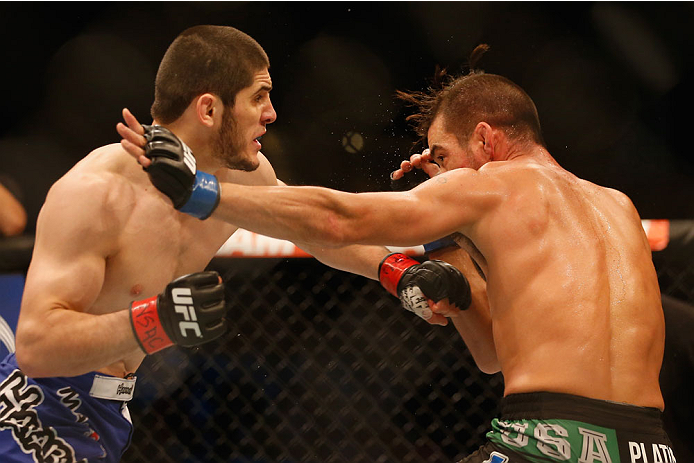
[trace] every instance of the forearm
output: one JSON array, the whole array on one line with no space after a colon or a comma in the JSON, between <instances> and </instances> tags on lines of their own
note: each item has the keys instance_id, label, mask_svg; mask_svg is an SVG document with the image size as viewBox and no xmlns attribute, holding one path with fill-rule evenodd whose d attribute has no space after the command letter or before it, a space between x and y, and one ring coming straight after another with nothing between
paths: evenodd
<instances>
[{"instance_id":1,"label":"forearm","mask_svg":"<svg viewBox=\"0 0 694 463\"><path fill-rule=\"evenodd\" d=\"M494 341L492 319L486 291L486 282L480 275L467 252L459 248L444 248L429 254L429 258L443 260L458 268L466 277L470 286L471 294L471 304L467 310L458 312L450 318L469 350L481 371L491 374L499 371L500 367L496 353Z\"/></svg>"},{"instance_id":2,"label":"forearm","mask_svg":"<svg viewBox=\"0 0 694 463\"><path fill-rule=\"evenodd\" d=\"M330 248L302 243L297 243L298 246L313 256L322 263L336 269L360 275L371 279L378 280L378 267L381 262L390 252L387 248L378 246L358 245L354 245L337 248Z\"/></svg>"},{"instance_id":3,"label":"forearm","mask_svg":"<svg viewBox=\"0 0 694 463\"><path fill-rule=\"evenodd\" d=\"M406 193L376 192L355 194L318 187L275 186L271 187L247 186L223 183L221 187L221 198L212 216L253 232L298 243L310 243L324 247L342 247L354 244L375 245L414 246L443 234L432 228L412 224L413 209ZM405 223L412 223L409 227L396 226Z\"/></svg>"},{"instance_id":4,"label":"forearm","mask_svg":"<svg viewBox=\"0 0 694 463\"><path fill-rule=\"evenodd\" d=\"M334 197L335 192L315 187L251 187L228 183L222 183L221 188L221 196L219 204L213 214L214 217L248 230L268 236L300 243L310 243L323 247L342 247L341 231L346 227L347 218L341 209L339 200Z\"/></svg>"},{"instance_id":5,"label":"forearm","mask_svg":"<svg viewBox=\"0 0 694 463\"><path fill-rule=\"evenodd\" d=\"M457 316L451 318L453 323L474 359L479 369L483 372L488 374L492 374L500 371L500 366L496 353L493 336L491 318L487 309L485 310L485 304L477 293L473 290L472 293L472 302L470 308L466 311L462 312Z\"/></svg>"},{"instance_id":6,"label":"forearm","mask_svg":"<svg viewBox=\"0 0 694 463\"><path fill-rule=\"evenodd\" d=\"M17 331L16 350L17 361L23 372L29 376L35 377L74 376L101 369L127 358L143 354L136 340L131 327L128 310L101 315L88 314L63 308L52 308L42 317L20 318Z\"/></svg>"}]
</instances>

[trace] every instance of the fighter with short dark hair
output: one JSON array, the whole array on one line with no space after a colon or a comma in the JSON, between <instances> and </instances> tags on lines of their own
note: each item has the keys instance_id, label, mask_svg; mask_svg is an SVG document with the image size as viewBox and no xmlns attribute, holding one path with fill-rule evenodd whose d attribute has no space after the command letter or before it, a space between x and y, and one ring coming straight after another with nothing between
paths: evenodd
<instances>
[{"instance_id":1,"label":"fighter with short dark hair","mask_svg":"<svg viewBox=\"0 0 694 463\"><path fill-rule=\"evenodd\" d=\"M223 284L216 273L202 271L221 246L239 227L200 215L201 205L218 197L211 176L197 173L207 170L225 182L253 185L278 185L278 180L258 141L276 117L270 96L272 86L267 55L255 40L235 28L219 26L196 26L181 33L168 48L157 74L152 114L155 123L167 127L196 151L196 158L181 154L180 163L161 161L181 174L156 186L172 192L180 182L197 181L191 203L180 212L172 208L167 197L152 186L148 177L120 144L107 145L91 152L51 187L38 219L35 248L27 276L17 330L16 351L0 362L0 451L2 463L46 462L67 463L92 461L119 462L133 435L127 404L135 392L135 373L145 356L173 345L194 346L222 337L235 308L226 306ZM301 245L330 265L377 279L379 263L391 253L380 246L351 246L341 249L316 249ZM418 271L420 262L408 258L399 263L400 269L415 277L413 285L428 279ZM154 137L152 143L162 149L183 148L177 137ZM459 273L443 272L444 286L465 278Z\"/></svg>"},{"instance_id":2,"label":"fighter with short dark hair","mask_svg":"<svg viewBox=\"0 0 694 463\"><path fill-rule=\"evenodd\" d=\"M576 177L558 164L543 142L537 109L525 90L502 76L475 71L448 81L442 88L406 96L420 108L416 118L420 135L426 135L428 150L403 164L404 169L418 164L433 177L408 191L352 194L318 187L256 186L231 185L222 181L218 204L209 203L211 218L236 224L248 230L283 239L302 241L310 239L329 247L358 244L411 246L451 235L482 271L481 283L469 279L475 296L488 302L488 311L463 311L444 302L431 307L434 314L451 318L484 372L502 371L506 385L501 417L493 421L487 444L463 460L467 463L552 462L676 461L660 415L664 405L658 378L663 357L664 321L659 289L649 247L637 210L625 194ZM145 166L151 162L140 149L130 151Z\"/></svg>"}]
</instances>

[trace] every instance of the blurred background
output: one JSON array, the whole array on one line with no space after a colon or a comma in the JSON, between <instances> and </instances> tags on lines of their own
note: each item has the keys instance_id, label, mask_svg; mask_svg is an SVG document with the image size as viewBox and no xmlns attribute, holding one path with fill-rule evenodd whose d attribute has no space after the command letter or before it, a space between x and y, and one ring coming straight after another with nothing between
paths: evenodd
<instances>
[{"instance_id":1,"label":"blurred background","mask_svg":"<svg viewBox=\"0 0 694 463\"><path fill-rule=\"evenodd\" d=\"M270 58L274 89L271 96L279 117L263 140L263 152L270 158L280 178L289 183L322 185L350 191L378 190L387 187L387 174L412 151L416 139L403 118L410 112L393 97L396 89L420 90L428 85L438 63L453 72L463 71L470 51L481 42L492 46L479 65L488 72L505 75L525 88L537 104L549 150L564 167L589 180L624 191L632 198L643 218L686 218L694 216L694 157L689 143L694 97L694 5L690 2L572 2L568 3L480 2L309 2L107 2L51 3L0 2L0 31L3 92L0 101L0 179L20 195L29 213L28 232L33 230L35 217L50 185L94 147L119 141L115 129L122 107L129 107L142 121L148 120L156 68L169 43L185 28L198 24L232 25L248 33L264 47Z\"/></svg>"},{"instance_id":2,"label":"blurred background","mask_svg":"<svg viewBox=\"0 0 694 463\"><path fill-rule=\"evenodd\" d=\"M0 4L0 56L3 90L0 106L0 180L25 206L28 218L23 241L1 239L0 270L19 272L11 297L18 302L37 214L51 184L94 148L120 140L114 128L126 106L143 122L148 122L156 69L169 43L185 28L199 24L233 25L254 37L269 54L274 88L271 96L279 117L263 139L263 150L282 180L291 184L320 185L354 192L389 189L388 173L420 146L404 119L410 111L394 98L395 89L426 89L437 65L463 73L469 53L480 42L492 46L478 67L520 83L536 102L549 150L563 167L590 181L628 193L644 219L671 219L671 245L653 254L663 293L694 303L694 226L694 158L690 144L694 90L694 2L596 2L383 2L109 2L49 3L4 2ZM312 259L216 259L210 264L231 281L243 308L229 337L196 350L173 348L145 360L131 408L137 431L123 462L447 462L461 458L482 443L503 387L503 377L480 374L453 327L434 329L405 311L374 282L327 268ZM666 362L672 370L664 388L679 394L685 369ZM686 390L674 409L683 423L691 417L692 391ZM692 359L694 350L689 347L665 358ZM677 320L686 338L692 330ZM5 302L11 290L1 289Z\"/></svg>"}]
</instances>

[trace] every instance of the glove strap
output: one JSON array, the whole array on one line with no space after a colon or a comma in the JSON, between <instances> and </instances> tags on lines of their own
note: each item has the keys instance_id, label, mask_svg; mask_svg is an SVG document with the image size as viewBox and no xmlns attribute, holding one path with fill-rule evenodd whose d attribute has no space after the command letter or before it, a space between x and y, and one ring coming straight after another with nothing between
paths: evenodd
<instances>
[{"instance_id":1,"label":"glove strap","mask_svg":"<svg viewBox=\"0 0 694 463\"><path fill-rule=\"evenodd\" d=\"M136 301L131 304L130 317L131 325L135 333L135 336L142 350L147 354L151 354L174 344L165 331L158 314L158 295L144 300Z\"/></svg>"},{"instance_id":2,"label":"glove strap","mask_svg":"<svg viewBox=\"0 0 694 463\"><path fill-rule=\"evenodd\" d=\"M379 280L382 285L388 292L397 297L398 297L397 289L398 283L406 269L419 264L419 262L401 253L391 253L383 259L379 266Z\"/></svg>"},{"instance_id":3,"label":"glove strap","mask_svg":"<svg viewBox=\"0 0 694 463\"><path fill-rule=\"evenodd\" d=\"M219 203L220 199L220 190L217 178L213 175L201 171L197 171L194 186L191 195L185 204L181 207L180 211L193 216L201 220L207 219L215 209Z\"/></svg>"},{"instance_id":4,"label":"glove strap","mask_svg":"<svg viewBox=\"0 0 694 463\"><path fill-rule=\"evenodd\" d=\"M449 235L445 237L425 244L423 244L425 253L430 253L444 248L451 247L459 247L458 243L453 239L453 235Z\"/></svg>"}]
</instances>

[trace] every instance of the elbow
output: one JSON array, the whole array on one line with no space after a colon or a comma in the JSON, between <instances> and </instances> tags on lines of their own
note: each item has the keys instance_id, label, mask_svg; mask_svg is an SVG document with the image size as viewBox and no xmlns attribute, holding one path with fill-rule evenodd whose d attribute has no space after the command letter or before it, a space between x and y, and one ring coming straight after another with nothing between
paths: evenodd
<instances>
[{"instance_id":1,"label":"elbow","mask_svg":"<svg viewBox=\"0 0 694 463\"><path fill-rule=\"evenodd\" d=\"M37 361L37 357L31 349L17 343L15 353L16 362L20 370L28 377L42 377L42 369Z\"/></svg>"},{"instance_id":2,"label":"elbow","mask_svg":"<svg viewBox=\"0 0 694 463\"><path fill-rule=\"evenodd\" d=\"M486 374L491 375L495 374L501 371L500 365L499 365L498 361L487 361L485 362L476 362L477 366L481 372Z\"/></svg>"},{"instance_id":3,"label":"elbow","mask_svg":"<svg viewBox=\"0 0 694 463\"><path fill-rule=\"evenodd\" d=\"M314 233L310 236L306 237L305 241L328 248L337 248L359 243L359 238L355 232L358 228L353 227L349 224L349 220L337 214L332 214L325 220L321 232L316 237Z\"/></svg>"},{"instance_id":4,"label":"elbow","mask_svg":"<svg viewBox=\"0 0 694 463\"><path fill-rule=\"evenodd\" d=\"M495 374L501 371L501 366L495 351L494 346L488 346L482 353L478 350L474 351L470 351L477 367L483 373L491 375Z\"/></svg>"},{"instance_id":5,"label":"elbow","mask_svg":"<svg viewBox=\"0 0 694 463\"><path fill-rule=\"evenodd\" d=\"M45 361L46 356L41 352L40 345L36 335L31 333L31 329L20 329L18 326L15 347L15 357L19 368L26 376L34 378L52 376Z\"/></svg>"}]
</instances>

